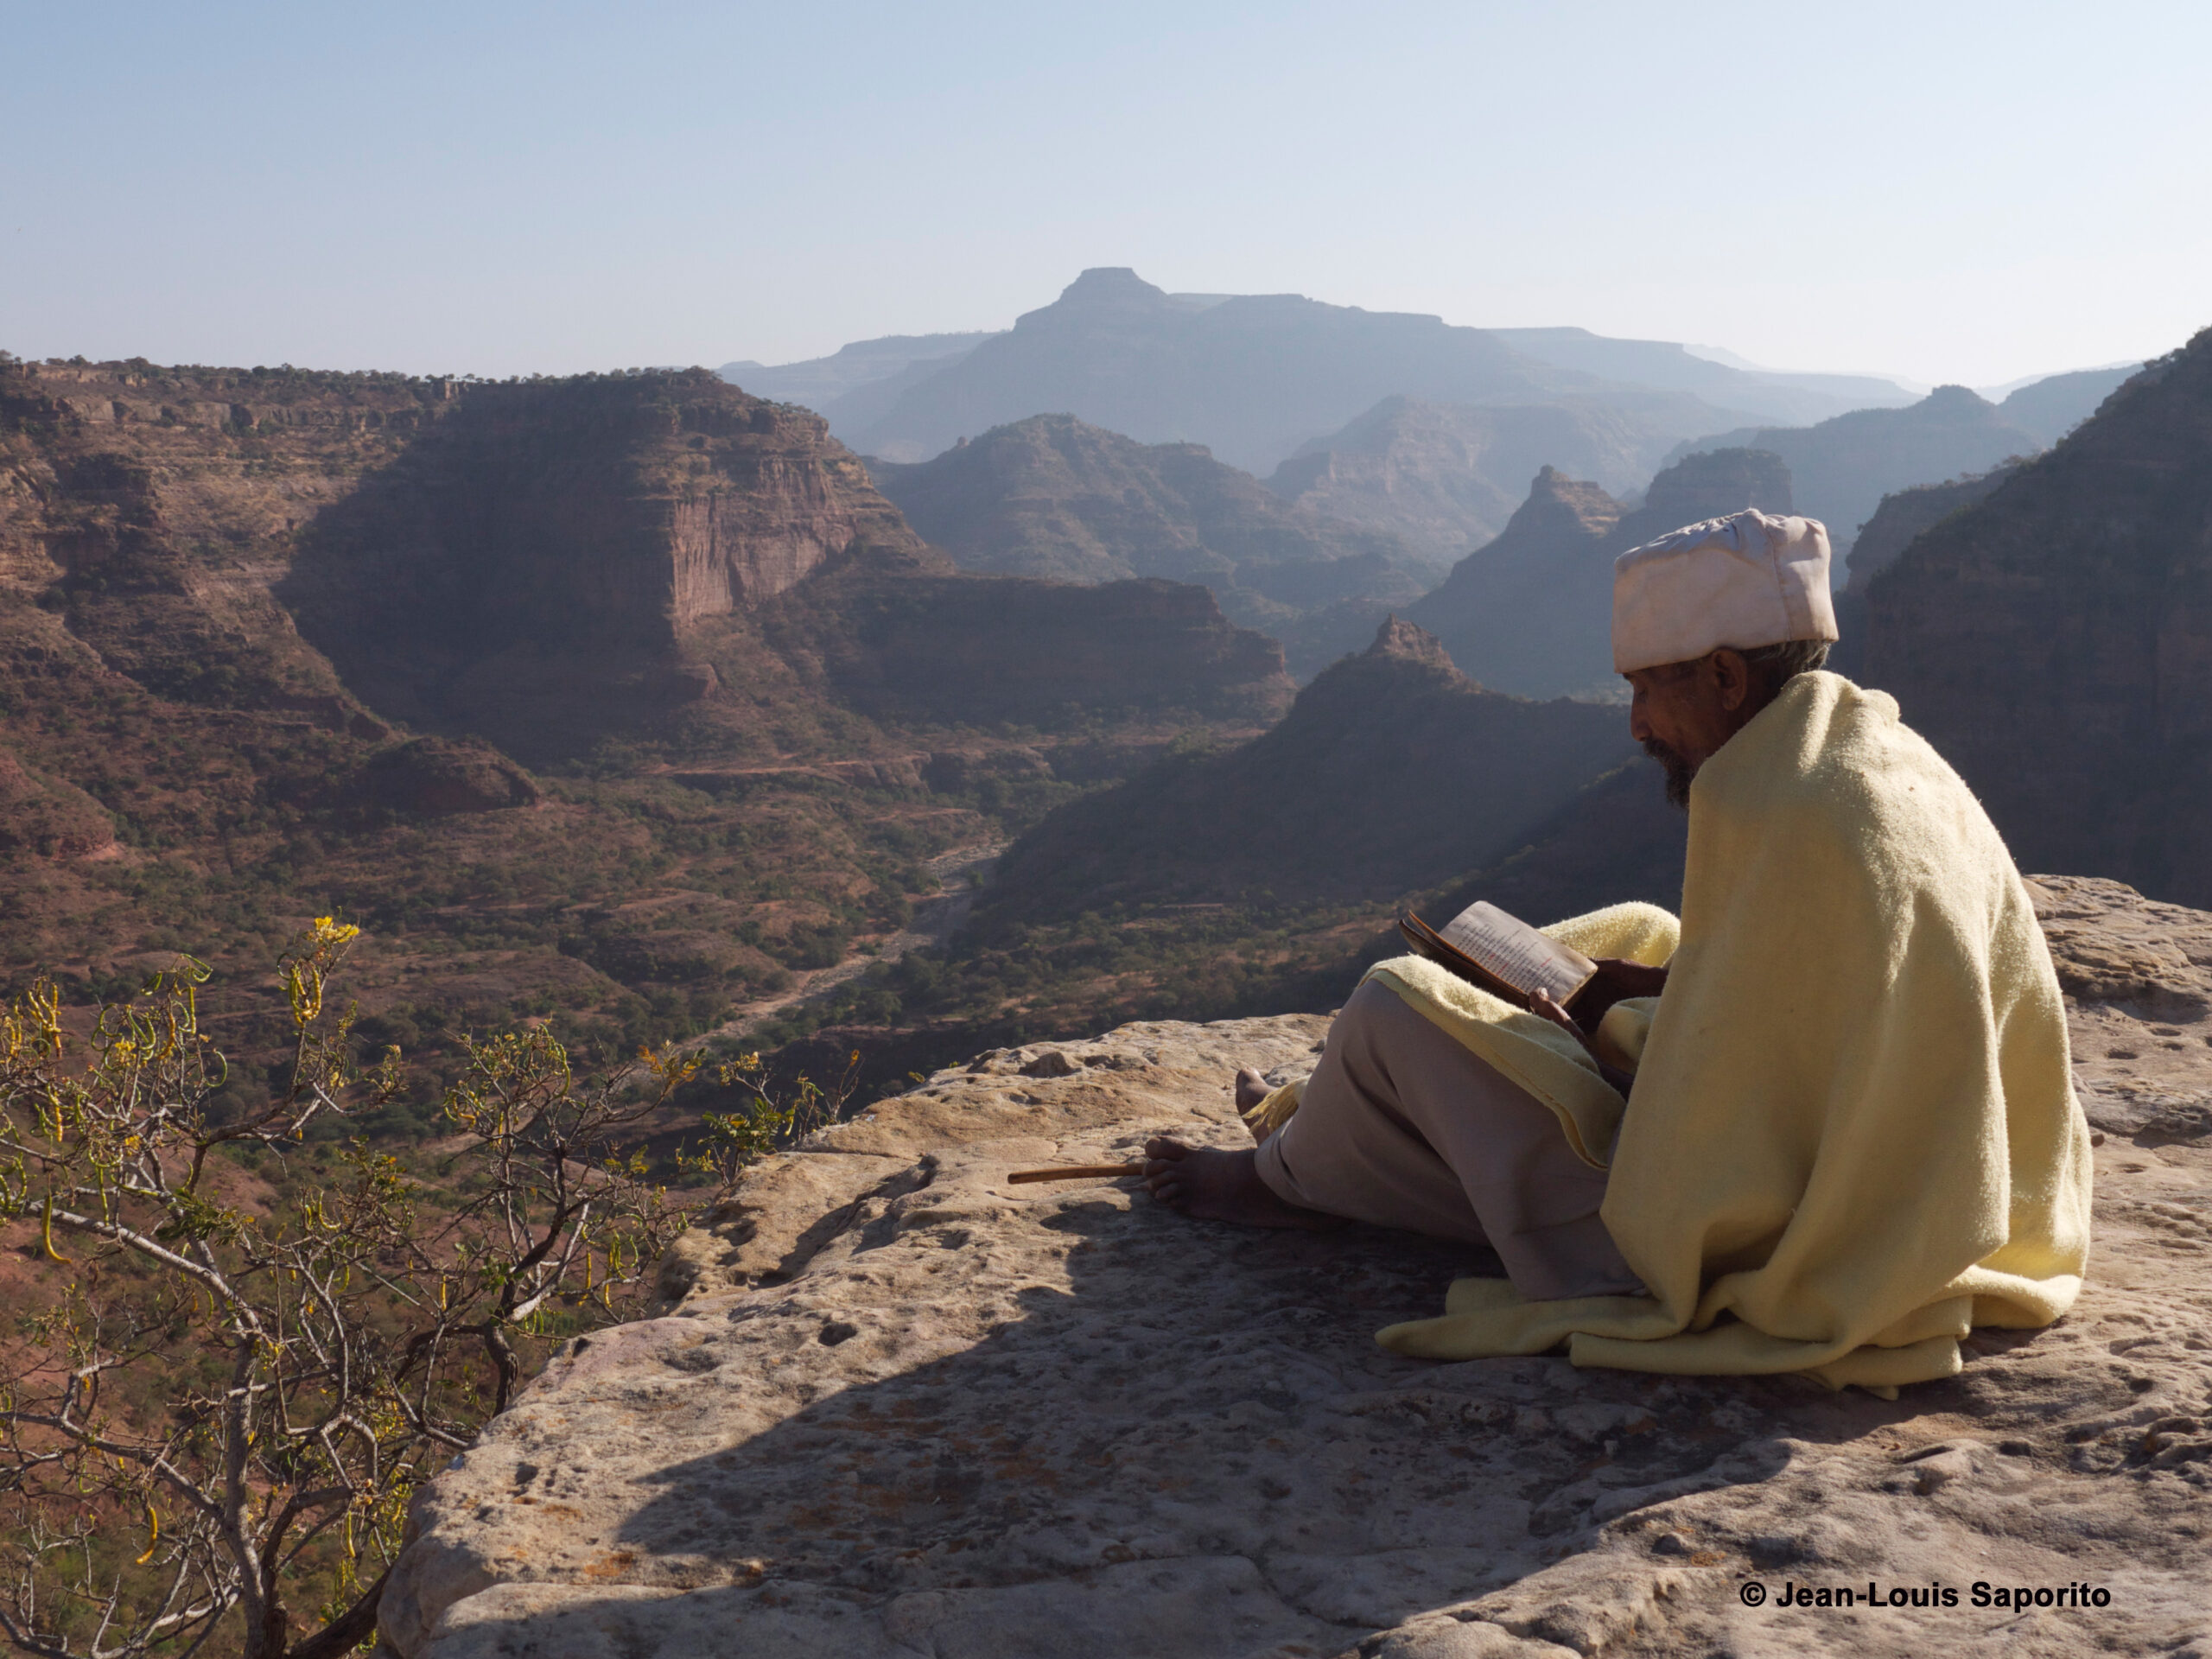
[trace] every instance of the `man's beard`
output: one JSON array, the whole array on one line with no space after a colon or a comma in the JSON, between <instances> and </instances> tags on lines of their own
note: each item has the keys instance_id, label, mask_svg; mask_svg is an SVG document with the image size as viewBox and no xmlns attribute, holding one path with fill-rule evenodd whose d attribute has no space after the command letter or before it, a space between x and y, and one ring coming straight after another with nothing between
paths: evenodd
<instances>
[{"instance_id":1,"label":"man's beard","mask_svg":"<svg viewBox=\"0 0 2212 1659\"><path fill-rule=\"evenodd\" d=\"M1641 746L1646 753L1662 766L1666 774L1666 796L1671 804L1683 810L1688 809L1691 785L1697 768L1670 747L1656 738L1643 740Z\"/></svg>"}]
</instances>

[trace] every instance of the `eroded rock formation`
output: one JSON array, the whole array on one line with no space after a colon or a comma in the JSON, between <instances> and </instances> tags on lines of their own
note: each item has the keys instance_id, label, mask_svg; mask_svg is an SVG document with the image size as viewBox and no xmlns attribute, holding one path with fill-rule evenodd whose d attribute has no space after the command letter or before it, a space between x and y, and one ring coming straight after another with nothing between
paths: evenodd
<instances>
[{"instance_id":1,"label":"eroded rock formation","mask_svg":"<svg viewBox=\"0 0 2212 1659\"><path fill-rule=\"evenodd\" d=\"M1322 1236L1255 1233L1177 1218L1116 1180L1010 1186L1015 1168L1127 1159L1161 1128L1233 1143L1230 1069L1303 1072L1325 1027L1319 1017L1126 1027L1093 1041L984 1054L762 1166L664 1267L671 1314L578 1341L422 1497L382 1611L385 1642L404 1659L466 1659L542 1652L664 1659L699 1651L872 1658L1460 1659L1698 1653L2155 1655L2202 1650L2212 1552L2203 1519L2212 1472L2212 1235L2203 1201L2212 1167L2212 916L2146 903L2117 884L2045 877L2036 890L2069 992L2084 1103L2099 1128L2097 1244L2082 1300L2050 1331L1979 1332L1962 1376L1885 1400L1787 1377L1700 1380L1574 1369L1558 1357L1439 1363L1396 1359L1371 1341L1379 1324L1433 1311L1450 1277L1485 1269L1481 1253L1371 1229ZM1951 1589L1956 1605L1782 1608L1783 1592L1867 1589ZM2101 1588L2110 1605L2025 1611L1974 1604L1974 1586Z\"/></svg>"}]
</instances>

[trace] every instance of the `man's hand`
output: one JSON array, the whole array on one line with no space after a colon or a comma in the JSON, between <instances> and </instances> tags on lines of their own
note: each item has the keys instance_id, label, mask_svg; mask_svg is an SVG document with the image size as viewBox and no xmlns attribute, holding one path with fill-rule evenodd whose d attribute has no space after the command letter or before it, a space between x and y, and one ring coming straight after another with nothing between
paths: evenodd
<instances>
[{"instance_id":1,"label":"man's hand","mask_svg":"<svg viewBox=\"0 0 2212 1659\"><path fill-rule=\"evenodd\" d=\"M1615 1003L1630 998L1661 995L1667 982L1669 970L1664 966L1655 968L1625 959L1597 959L1598 972L1575 999L1573 1018L1585 1035L1593 1035L1600 1020Z\"/></svg>"},{"instance_id":2,"label":"man's hand","mask_svg":"<svg viewBox=\"0 0 2212 1659\"><path fill-rule=\"evenodd\" d=\"M1591 1035L1548 993L1540 989L1532 995L1530 1012L1550 1021L1573 1035L1591 1058L1603 1079L1626 1100L1633 1086L1634 1075L1606 1064L1598 1054ZM1663 976L1664 970L1639 969L1643 972L1658 972ZM1632 963L1620 963L1626 967L1637 967ZM1639 991L1637 995L1651 995Z\"/></svg>"},{"instance_id":3,"label":"man's hand","mask_svg":"<svg viewBox=\"0 0 2212 1659\"><path fill-rule=\"evenodd\" d=\"M1611 989L1614 1000L1660 995L1667 984L1669 970L1666 965L1654 967L1622 958L1595 959L1598 972L1592 982L1592 989L1602 987Z\"/></svg>"}]
</instances>

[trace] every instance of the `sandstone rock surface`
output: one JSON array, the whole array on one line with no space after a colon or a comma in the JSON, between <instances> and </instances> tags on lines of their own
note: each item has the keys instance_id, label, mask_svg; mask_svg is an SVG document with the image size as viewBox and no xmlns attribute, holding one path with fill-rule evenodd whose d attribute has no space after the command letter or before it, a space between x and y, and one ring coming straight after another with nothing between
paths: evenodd
<instances>
[{"instance_id":1,"label":"sandstone rock surface","mask_svg":"<svg viewBox=\"0 0 2212 1659\"><path fill-rule=\"evenodd\" d=\"M767 1164L667 1264L671 1313L578 1342L424 1496L384 1608L385 1642L405 1659L718 1653L787 1656L1447 1659L1521 1654L2212 1653L2212 916L2151 903L2113 883L2045 877L2036 890L2072 999L2085 1108L2098 1126L2098 1243L2082 1301L2050 1331L1978 1333L1963 1376L1886 1401L1790 1379L1675 1379L1577 1369L1552 1357L1446 1364L1396 1359L1372 1344L1377 1325L1433 1310L1449 1277L1484 1268L1478 1252L1376 1230L1285 1236L1191 1223L1150 1206L1127 1180L1009 1186L1016 1167L1126 1158L1158 1128L1233 1141L1230 1067L1303 1071L1325 1027L1319 1017L1128 1026L1094 1041L984 1055ZM1973 1603L1973 1586L2101 1589L2110 1605L2023 1610ZM1883 1605L1780 1607L1782 1594L1873 1585ZM1960 1592L1956 1607L1887 1605L1934 1585Z\"/></svg>"}]
</instances>

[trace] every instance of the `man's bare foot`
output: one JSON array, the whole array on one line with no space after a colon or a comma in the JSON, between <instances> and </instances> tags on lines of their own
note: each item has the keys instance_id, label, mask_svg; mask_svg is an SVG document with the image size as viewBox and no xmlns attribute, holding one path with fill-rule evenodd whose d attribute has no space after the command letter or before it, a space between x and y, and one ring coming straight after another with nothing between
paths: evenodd
<instances>
[{"instance_id":1,"label":"man's bare foot","mask_svg":"<svg viewBox=\"0 0 2212 1659\"><path fill-rule=\"evenodd\" d=\"M1342 1218L1287 1205L1257 1176L1255 1151L1190 1147L1172 1137L1155 1137L1146 1144L1145 1185L1156 1200L1195 1218L1215 1219L1250 1227L1325 1230L1343 1225Z\"/></svg>"},{"instance_id":2,"label":"man's bare foot","mask_svg":"<svg viewBox=\"0 0 2212 1659\"><path fill-rule=\"evenodd\" d=\"M1250 1110L1272 1091L1272 1086L1255 1068L1246 1067L1236 1071L1234 1087L1235 1103L1240 1113Z\"/></svg>"},{"instance_id":3,"label":"man's bare foot","mask_svg":"<svg viewBox=\"0 0 2212 1659\"><path fill-rule=\"evenodd\" d=\"M1236 1071L1233 1087L1234 1102L1240 1116L1251 1112L1272 1090L1271 1086L1255 1069L1246 1067ZM1263 1142L1268 1132L1247 1121L1247 1127L1256 1143Z\"/></svg>"}]
</instances>

